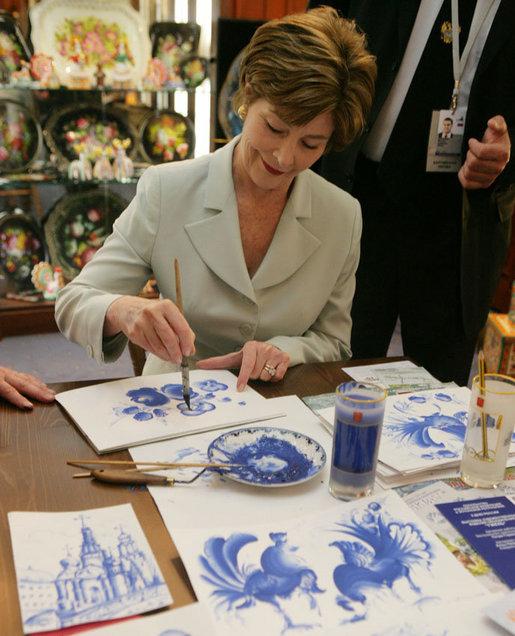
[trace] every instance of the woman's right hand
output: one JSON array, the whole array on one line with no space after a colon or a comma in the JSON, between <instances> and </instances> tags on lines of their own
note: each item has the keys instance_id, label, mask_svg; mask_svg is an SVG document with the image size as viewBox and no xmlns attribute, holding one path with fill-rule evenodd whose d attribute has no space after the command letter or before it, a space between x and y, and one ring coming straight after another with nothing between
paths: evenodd
<instances>
[{"instance_id":1,"label":"woman's right hand","mask_svg":"<svg viewBox=\"0 0 515 636\"><path fill-rule=\"evenodd\" d=\"M133 342L153 354L164 360L179 364L184 356L194 355L195 349L194 343L195 335L187 321L174 303L169 299L147 299L135 296L122 296L116 300L109 306L104 323L104 337L114 336L121 331Z\"/></svg>"}]
</instances>

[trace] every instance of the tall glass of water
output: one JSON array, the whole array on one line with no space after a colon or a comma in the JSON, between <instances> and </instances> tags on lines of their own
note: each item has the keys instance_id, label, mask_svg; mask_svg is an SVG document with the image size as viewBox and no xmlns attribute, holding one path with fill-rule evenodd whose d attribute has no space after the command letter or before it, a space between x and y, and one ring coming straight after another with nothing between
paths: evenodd
<instances>
[{"instance_id":1,"label":"tall glass of water","mask_svg":"<svg viewBox=\"0 0 515 636\"><path fill-rule=\"evenodd\" d=\"M332 459L329 490L334 497L347 500L368 495L373 492L377 463L378 451L387 394L383 388L372 383L360 382L345 382L338 386L336 392L335 419L334 425Z\"/></svg>"},{"instance_id":2,"label":"tall glass of water","mask_svg":"<svg viewBox=\"0 0 515 636\"><path fill-rule=\"evenodd\" d=\"M494 487L503 480L515 423L515 378L498 374L485 374L484 388L480 387L480 375L475 376L473 380L464 445L464 449L460 468L461 478L472 487L487 488Z\"/></svg>"}]
</instances>

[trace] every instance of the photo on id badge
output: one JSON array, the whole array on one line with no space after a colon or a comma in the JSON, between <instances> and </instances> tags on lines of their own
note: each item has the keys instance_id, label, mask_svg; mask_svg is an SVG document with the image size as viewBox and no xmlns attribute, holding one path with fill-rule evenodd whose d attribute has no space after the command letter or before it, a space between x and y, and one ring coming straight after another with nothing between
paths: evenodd
<instances>
[{"instance_id":1,"label":"photo on id badge","mask_svg":"<svg viewBox=\"0 0 515 636\"><path fill-rule=\"evenodd\" d=\"M459 108L454 111L450 110L445 110L433 111L429 138L426 170L430 172L457 172L461 164L461 150L464 130L466 110L463 108Z\"/></svg>"}]
</instances>

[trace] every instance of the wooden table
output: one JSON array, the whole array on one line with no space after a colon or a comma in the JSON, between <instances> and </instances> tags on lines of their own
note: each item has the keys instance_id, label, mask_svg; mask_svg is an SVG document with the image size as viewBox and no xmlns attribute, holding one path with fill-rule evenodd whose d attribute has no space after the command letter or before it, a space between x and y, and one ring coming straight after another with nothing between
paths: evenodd
<instances>
[{"instance_id":1,"label":"wooden table","mask_svg":"<svg viewBox=\"0 0 515 636\"><path fill-rule=\"evenodd\" d=\"M73 458L94 459L98 457L75 427L65 412L57 403L49 405L36 405L33 411L25 413L5 402L0 401L0 631L3 636L22 635L22 627L7 517L8 511L68 511L131 503L148 539L174 599L174 609L191 603L196 599L184 567L150 494L145 490L107 485L87 479L71 479L76 469L66 465L66 460ZM301 397L333 391L340 382L349 379L342 367L385 360L305 364L291 368L283 381L276 383L251 383L254 388L267 398L295 394ZM86 385L86 381L52 384L57 392ZM108 455L113 459L130 459L128 451Z\"/></svg>"},{"instance_id":2,"label":"wooden table","mask_svg":"<svg viewBox=\"0 0 515 636\"><path fill-rule=\"evenodd\" d=\"M54 301L43 301L35 303L4 298L0 298L0 339L6 337L42 333L54 332L58 331L54 316Z\"/></svg>"}]
</instances>

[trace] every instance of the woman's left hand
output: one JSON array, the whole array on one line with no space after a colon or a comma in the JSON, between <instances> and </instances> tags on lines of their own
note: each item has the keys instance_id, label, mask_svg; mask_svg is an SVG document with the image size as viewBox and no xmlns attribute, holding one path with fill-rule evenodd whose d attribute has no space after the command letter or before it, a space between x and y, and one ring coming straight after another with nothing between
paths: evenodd
<instances>
[{"instance_id":1,"label":"woman's left hand","mask_svg":"<svg viewBox=\"0 0 515 636\"><path fill-rule=\"evenodd\" d=\"M248 341L240 351L220 356L208 358L197 362L197 367L201 369L213 369L240 368L237 383L238 392L244 390L247 385L249 379L257 379L275 382L280 381L286 373L290 360L290 356L273 345L264 342Z\"/></svg>"}]
</instances>

